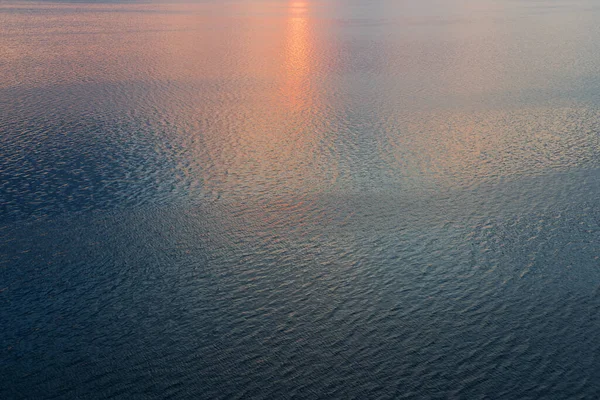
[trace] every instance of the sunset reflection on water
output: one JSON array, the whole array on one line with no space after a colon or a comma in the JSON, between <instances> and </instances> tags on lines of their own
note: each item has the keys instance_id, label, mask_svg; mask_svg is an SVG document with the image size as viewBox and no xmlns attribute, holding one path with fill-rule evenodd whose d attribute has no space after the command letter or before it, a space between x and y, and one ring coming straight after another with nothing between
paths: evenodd
<instances>
[{"instance_id":1,"label":"sunset reflection on water","mask_svg":"<svg viewBox=\"0 0 600 400\"><path fill-rule=\"evenodd\" d=\"M265 85L263 90L249 93L251 100L233 110L237 115L244 114L225 135L237 145L225 144L220 149L227 149L233 153L220 157L223 163L215 163L219 178L207 180L207 186L219 181L224 186L213 190L222 190L225 186L230 193L241 192L244 196L265 195L269 198L286 197L292 194L299 195L321 190L335 178L336 160L323 153L323 146L327 146L328 134L318 90L314 88L315 71L319 66L319 53L314 50L319 34L310 11L310 2L290 2L284 25L275 24L267 27L252 26L247 29L251 34L248 41L251 50L246 54L252 57L248 62L261 64L257 85ZM268 71L272 76L264 80L264 71Z\"/></svg>"}]
</instances>

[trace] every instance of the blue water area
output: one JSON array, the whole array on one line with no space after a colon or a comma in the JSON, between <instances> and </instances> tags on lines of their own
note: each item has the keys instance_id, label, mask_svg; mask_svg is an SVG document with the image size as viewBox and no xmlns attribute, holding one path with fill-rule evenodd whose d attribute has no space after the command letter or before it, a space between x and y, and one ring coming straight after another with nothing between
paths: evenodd
<instances>
[{"instance_id":1,"label":"blue water area","mask_svg":"<svg viewBox=\"0 0 600 400\"><path fill-rule=\"evenodd\" d=\"M600 5L590 0L539 1L489 0L322 0L210 0L187 3L111 2L0 2L0 399L596 399L600 397L600 91Z\"/></svg>"}]
</instances>

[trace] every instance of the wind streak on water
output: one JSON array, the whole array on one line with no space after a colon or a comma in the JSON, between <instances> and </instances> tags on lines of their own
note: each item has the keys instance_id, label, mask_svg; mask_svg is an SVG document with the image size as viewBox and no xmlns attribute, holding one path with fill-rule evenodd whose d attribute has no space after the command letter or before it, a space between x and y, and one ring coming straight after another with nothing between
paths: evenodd
<instances>
[{"instance_id":1,"label":"wind streak on water","mask_svg":"<svg viewBox=\"0 0 600 400\"><path fill-rule=\"evenodd\" d=\"M125 4L5 3L0 5L0 321L0 398L165 398L587 398L598 394L599 272L599 140L597 6L591 2L429 1L358 1L280 1L204 2L197 4Z\"/></svg>"}]
</instances>

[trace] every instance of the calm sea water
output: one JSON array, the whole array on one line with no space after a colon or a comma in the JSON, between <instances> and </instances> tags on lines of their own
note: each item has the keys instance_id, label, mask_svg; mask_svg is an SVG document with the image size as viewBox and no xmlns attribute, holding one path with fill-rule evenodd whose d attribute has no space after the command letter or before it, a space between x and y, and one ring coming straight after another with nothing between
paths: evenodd
<instances>
[{"instance_id":1,"label":"calm sea water","mask_svg":"<svg viewBox=\"0 0 600 400\"><path fill-rule=\"evenodd\" d=\"M381 0L229 1L207 0L189 4L162 3L0 2L0 399L184 399L598 399L600 393L600 4L591 0Z\"/></svg>"}]
</instances>

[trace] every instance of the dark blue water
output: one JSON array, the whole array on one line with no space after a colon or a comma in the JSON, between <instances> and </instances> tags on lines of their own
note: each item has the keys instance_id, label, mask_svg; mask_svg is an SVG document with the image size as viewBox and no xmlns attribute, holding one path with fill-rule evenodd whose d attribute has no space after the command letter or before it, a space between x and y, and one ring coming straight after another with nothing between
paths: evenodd
<instances>
[{"instance_id":1,"label":"dark blue water","mask_svg":"<svg viewBox=\"0 0 600 400\"><path fill-rule=\"evenodd\" d=\"M595 399L600 397L600 94L600 6L591 1L283 1L245 1L184 4L0 2L0 399L102 399L106 398L275 399Z\"/></svg>"}]
</instances>

